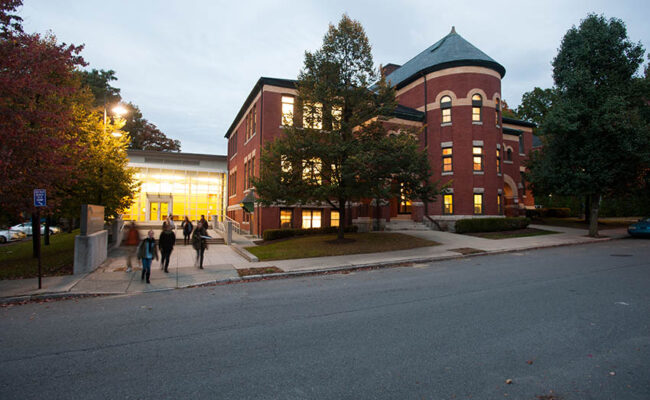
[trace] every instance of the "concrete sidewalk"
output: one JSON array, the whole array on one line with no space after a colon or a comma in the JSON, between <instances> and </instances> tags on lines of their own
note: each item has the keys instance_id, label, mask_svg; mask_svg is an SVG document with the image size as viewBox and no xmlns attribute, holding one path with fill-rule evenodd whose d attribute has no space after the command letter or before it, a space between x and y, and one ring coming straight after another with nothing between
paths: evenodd
<instances>
[{"instance_id":1,"label":"concrete sidewalk","mask_svg":"<svg viewBox=\"0 0 650 400\"><path fill-rule=\"evenodd\" d=\"M194 266L195 251L189 246L176 246L172 254L168 274L160 270L160 263L155 261L152 266L151 285L141 281L141 273L137 260L133 259L134 271L126 272L128 254L134 249L123 247L111 251L107 260L95 271L90 274L43 278L43 289L37 290L37 279L11 280L0 281L0 303L24 299L102 294L130 294L182 288L205 284L241 281L236 269L276 266L289 274L311 273L413 262L426 262L464 257L468 251L483 254L520 251L548 247L592 243L627 237L626 228L605 230L601 231L602 238L589 238L586 230L569 228L530 225L530 227L559 232L556 234L496 240L438 231L397 231L437 242L441 245L400 251L251 263L230 247L223 245L210 245L205 254L203 271ZM253 245L251 240L236 235L234 244L241 247Z\"/></svg>"}]
</instances>

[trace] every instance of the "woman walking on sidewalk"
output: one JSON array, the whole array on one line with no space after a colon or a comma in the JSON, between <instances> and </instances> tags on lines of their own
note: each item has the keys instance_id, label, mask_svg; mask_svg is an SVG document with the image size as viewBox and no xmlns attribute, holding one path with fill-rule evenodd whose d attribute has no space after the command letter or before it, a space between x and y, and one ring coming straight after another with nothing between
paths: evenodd
<instances>
[{"instance_id":1,"label":"woman walking on sidewalk","mask_svg":"<svg viewBox=\"0 0 650 400\"><path fill-rule=\"evenodd\" d=\"M182 221L182 226L184 238L184 245L188 245L190 241L190 237L192 233L193 229L193 225L189 219L186 215L185 218L183 222Z\"/></svg>"},{"instance_id":2,"label":"woman walking on sidewalk","mask_svg":"<svg viewBox=\"0 0 650 400\"><path fill-rule=\"evenodd\" d=\"M161 252L161 269L164 269L164 273L168 273L168 268L170 260L170 256L173 250L176 239L175 232L174 234L173 229L166 221L163 225L163 230L159 237L159 244Z\"/></svg>"},{"instance_id":3,"label":"woman walking on sidewalk","mask_svg":"<svg viewBox=\"0 0 650 400\"><path fill-rule=\"evenodd\" d=\"M146 283L150 283L151 267L152 259L158 260L158 248L155 241L154 236L153 230L149 230L147 238L141 241L137 249L137 257L142 260L142 275L141 280L144 280L146 276Z\"/></svg>"},{"instance_id":4,"label":"woman walking on sidewalk","mask_svg":"<svg viewBox=\"0 0 650 400\"><path fill-rule=\"evenodd\" d=\"M200 269L203 269L203 265L204 253L207 248L207 240L209 237L207 234L207 230L204 224L200 220L197 224L197 226L192 235L192 245L197 253L195 265L199 264L198 265Z\"/></svg>"}]
</instances>

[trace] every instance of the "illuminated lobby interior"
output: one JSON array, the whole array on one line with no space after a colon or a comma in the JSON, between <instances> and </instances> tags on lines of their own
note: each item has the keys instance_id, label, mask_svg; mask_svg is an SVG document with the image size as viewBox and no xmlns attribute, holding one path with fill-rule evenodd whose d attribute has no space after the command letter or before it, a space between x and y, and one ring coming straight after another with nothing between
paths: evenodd
<instances>
[{"instance_id":1,"label":"illuminated lobby interior","mask_svg":"<svg viewBox=\"0 0 650 400\"><path fill-rule=\"evenodd\" d=\"M141 184L139 192L135 195L133 205L124 211L122 217L124 221L152 222L164 220L171 213L175 221L182 221L186 215L193 221L199 220L203 214L209 221L213 215L222 216L225 209L226 167L226 157L216 155L128 150L129 166L137 169L136 178Z\"/></svg>"}]
</instances>

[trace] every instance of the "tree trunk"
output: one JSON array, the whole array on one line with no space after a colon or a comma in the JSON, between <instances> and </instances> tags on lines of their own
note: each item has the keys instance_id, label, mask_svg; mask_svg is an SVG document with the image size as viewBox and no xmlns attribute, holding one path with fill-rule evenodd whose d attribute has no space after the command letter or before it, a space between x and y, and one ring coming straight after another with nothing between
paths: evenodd
<instances>
[{"instance_id":1,"label":"tree trunk","mask_svg":"<svg viewBox=\"0 0 650 400\"><path fill-rule=\"evenodd\" d=\"M600 194L594 194L590 196L591 201L590 210L589 235L591 237L598 237L598 218L600 198Z\"/></svg>"},{"instance_id":2,"label":"tree trunk","mask_svg":"<svg viewBox=\"0 0 650 400\"><path fill-rule=\"evenodd\" d=\"M376 201L375 208L374 231L379 231L380 229L380 210L379 206L380 202L379 198L376 198L375 201Z\"/></svg>"},{"instance_id":3,"label":"tree trunk","mask_svg":"<svg viewBox=\"0 0 650 400\"><path fill-rule=\"evenodd\" d=\"M344 239L344 235L347 218L346 217L346 202L343 198L339 198L339 224L337 236L337 239Z\"/></svg>"},{"instance_id":4,"label":"tree trunk","mask_svg":"<svg viewBox=\"0 0 650 400\"><path fill-rule=\"evenodd\" d=\"M33 258L38 258L38 250L39 252L38 240L40 240L40 216L36 213L32 213L32 234L33 254Z\"/></svg>"},{"instance_id":5,"label":"tree trunk","mask_svg":"<svg viewBox=\"0 0 650 400\"><path fill-rule=\"evenodd\" d=\"M584 213L585 217L585 221L588 225L589 224L591 219L591 212L590 197L589 195L585 195L584 200L584 206L585 211Z\"/></svg>"},{"instance_id":6,"label":"tree trunk","mask_svg":"<svg viewBox=\"0 0 650 400\"><path fill-rule=\"evenodd\" d=\"M50 222L51 220L49 214L46 218L45 224L44 235L44 245L49 245L50 243Z\"/></svg>"}]
</instances>

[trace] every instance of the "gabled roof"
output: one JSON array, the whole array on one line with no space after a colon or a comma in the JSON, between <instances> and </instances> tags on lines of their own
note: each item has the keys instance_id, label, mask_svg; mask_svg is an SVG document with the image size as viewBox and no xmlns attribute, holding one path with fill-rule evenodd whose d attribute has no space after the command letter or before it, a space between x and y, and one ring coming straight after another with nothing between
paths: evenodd
<instances>
[{"instance_id":1,"label":"gabled roof","mask_svg":"<svg viewBox=\"0 0 650 400\"><path fill-rule=\"evenodd\" d=\"M505 74L505 68L497 62L467 41L456 32L453 26L452 31L446 36L410 60L386 77L386 80L398 89L418 78L421 74L458 66L483 66L494 70L499 73L502 78Z\"/></svg>"},{"instance_id":2,"label":"gabled roof","mask_svg":"<svg viewBox=\"0 0 650 400\"><path fill-rule=\"evenodd\" d=\"M233 132L239 120L241 119L253 100L254 100L258 92L262 89L264 85L269 85L276 86L293 89L296 87L296 80L282 79L278 78L260 77L248 96L225 135L225 138L230 138L230 136Z\"/></svg>"}]
</instances>

